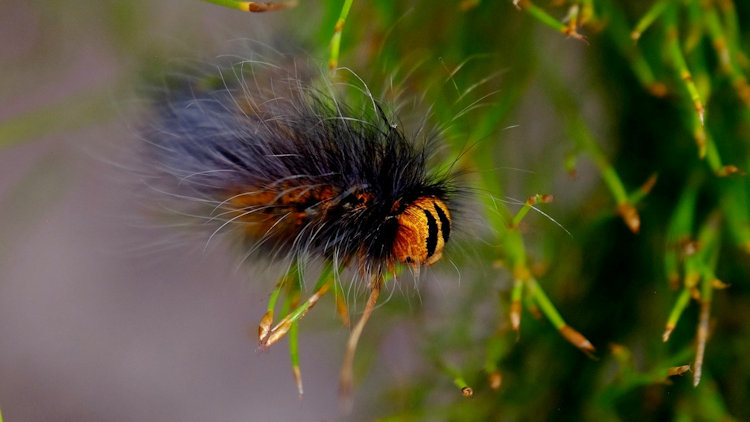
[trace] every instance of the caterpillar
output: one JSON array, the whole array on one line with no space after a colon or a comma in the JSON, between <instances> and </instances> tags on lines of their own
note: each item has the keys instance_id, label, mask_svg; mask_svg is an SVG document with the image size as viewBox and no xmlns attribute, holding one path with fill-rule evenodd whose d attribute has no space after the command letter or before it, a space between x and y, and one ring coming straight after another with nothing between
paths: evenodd
<instances>
[{"instance_id":1,"label":"caterpillar","mask_svg":"<svg viewBox=\"0 0 750 422\"><path fill-rule=\"evenodd\" d=\"M346 106L331 84L318 85L281 66L246 61L232 66L213 77L182 78L175 89L166 91L155 103L153 116L141 135L146 144L144 159L149 170L149 187L169 199L169 208L207 222L214 232L237 233L249 255L256 252L277 259L311 257L334 263L334 268L352 266L371 282L372 297L360 322L363 326L371 311L385 273L402 263L417 271L440 260L452 233L454 209L452 198L455 190L450 172L429 172L428 163L435 136L422 131L409 137L365 87L361 108ZM286 333L288 326L283 319L274 329L269 321L261 322L258 339L267 346ZM352 331L352 354L362 327Z\"/></svg>"},{"instance_id":2,"label":"caterpillar","mask_svg":"<svg viewBox=\"0 0 750 422\"><path fill-rule=\"evenodd\" d=\"M418 145L387 117L380 104L372 99L374 120L341 104L332 94L305 84L298 78L283 73L279 75L266 75L265 85L248 83L240 78L234 86L223 80L221 88L200 86L201 79L196 79L159 101L153 118L143 136L148 146L146 155L154 177L151 183L180 203L181 211L202 214L223 230L236 229L250 246L277 256L312 255L346 264L354 261L362 273L377 274L399 262L414 267L431 265L440 259L451 234L451 187L449 174L436 177L426 171L430 138Z\"/></svg>"}]
</instances>

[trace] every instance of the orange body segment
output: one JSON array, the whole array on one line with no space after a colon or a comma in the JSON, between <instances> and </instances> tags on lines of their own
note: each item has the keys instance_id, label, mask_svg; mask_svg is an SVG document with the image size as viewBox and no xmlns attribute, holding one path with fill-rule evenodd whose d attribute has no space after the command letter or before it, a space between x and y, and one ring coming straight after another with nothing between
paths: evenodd
<instances>
[{"instance_id":1,"label":"orange body segment","mask_svg":"<svg viewBox=\"0 0 750 422\"><path fill-rule=\"evenodd\" d=\"M442 257L442 252L445 244L449 238L451 226L450 214L444 202L435 197L420 197L407 207L398 218L399 226L394 243L393 252L395 256L400 262L411 265L432 265Z\"/></svg>"}]
</instances>

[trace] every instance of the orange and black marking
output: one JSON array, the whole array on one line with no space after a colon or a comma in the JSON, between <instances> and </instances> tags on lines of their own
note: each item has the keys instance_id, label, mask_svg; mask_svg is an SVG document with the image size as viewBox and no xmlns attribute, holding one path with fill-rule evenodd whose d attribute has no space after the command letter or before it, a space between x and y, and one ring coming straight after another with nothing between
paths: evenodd
<instances>
[{"instance_id":1,"label":"orange and black marking","mask_svg":"<svg viewBox=\"0 0 750 422\"><path fill-rule=\"evenodd\" d=\"M450 236L451 226L450 214L445 203L436 197L420 197L408 206L398 217L398 228L393 247L393 252L396 259L403 263L411 265L432 265L441 258L443 249Z\"/></svg>"},{"instance_id":2,"label":"orange and black marking","mask_svg":"<svg viewBox=\"0 0 750 422\"><path fill-rule=\"evenodd\" d=\"M309 217L313 209L324 211L331 202L339 193L328 186L315 189L304 189L300 187L277 185L260 188L246 188L233 193L228 203L231 209L232 217L237 218L239 222L246 223L244 230L246 234L253 238L261 238L273 230L278 234L287 235L294 235Z\"/></svg>"},{"instance_id":3,"label":"orange and black marking","mask_svg":"<svg viewBox=\"0 0 750 422\"><path fill-rule=\"evenodd\" d=\"M315 219L322 220L340 214L341 207L351 212L363 212L373 200L372 195L366 192L357 192L345 191L329 185L308 186L282 185L277 184L258 188L248 188L233 190L228 201L230 218L236 218L238 222L245 223L244 231L251 238L261 238L272 233L276 236L285 237L295 237L302 226Z\"/></svg>"}]
</instances>

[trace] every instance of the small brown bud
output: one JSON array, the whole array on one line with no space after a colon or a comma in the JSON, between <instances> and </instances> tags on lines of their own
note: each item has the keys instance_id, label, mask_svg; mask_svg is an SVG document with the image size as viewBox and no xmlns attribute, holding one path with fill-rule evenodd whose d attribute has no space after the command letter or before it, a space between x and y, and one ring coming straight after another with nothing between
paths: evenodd
<instances>
[{"instance_id":1,"label":"small brown bud","mask_svg":"<svg viewBox=\"0 0 750 422\"><path fill-rule=\"evenodd\" d=\"M279 325L273 329L267 337L263 345L267 347L272 345L279 341L289 330L291 328L292 322L288 320L286 320Z\"/></svg>"},{"instance_id":2,"label":"small brown bud","mask_svg":"<svg viewBox=\"0 0 750 422\"><path fill-rule=\"evenodd\" d=\"M495 370L490 373L489 378L489 384L490 388L494 390L498 390L501 386L502 382L502 376L500 372L501 371Z\"/></svg>"},{"instance_id":3,"label":"small brown bud","mask_svg":"<svg viewBox=\"0 0 750 422\"><path fill-rule=\"evenodd\" d=\"M522 309L522 305L520 300L514 300L510 306L510 310L509 314L510 314L511 327L514 331L518 332L520 329L521 315Z\"/></svg>"},{"instance_id":4,"label":"small brown bud","mask_svg":"<svg viewBox=\"0 0 750 422\"><path fill-rule=\"evenodd\" d=\"M617 212L621 217L628 227L633 233L638 233L640 229L640 224L641 224L639 215L636 209L631 204L627 203L622 203L617 206Z\"/></svg>"},{"instance_id":5,"label":"small brown bud","mask_svg":"<svg viewBox=\"0 0 750 422\"><path fill-rule=\"evenodd\" d=\"M730 284L724 282L718 279L715 278L711 280L711 284L713 288L718 290L722 290L726 289L730 287Z\"/></svg>"},{"instance_id":6,"label":"small brown bud","mask_svg":"<svg viewBox=\"0 0 750 422\"><path fill-rule=\"evenodd\" d=\"M674 376L681 375L687 372L691 369L690 365L682 365L680 366L672 367L668 368L667 372L667 376L669 377Z\"/></svg>"},{"instance_id":7,"label":"small brown bud","mask_svg":"<svg viewBox=\"0 0 750 422\"><path fill-rule=\"evenodd\" d=\"M297 384L298 392L299 396L302 397L304 392L303 390L303 386L302 382L301 373L299 366L295 365L294 365L292 369L293 371L293 377L294 375L296 386Z\"/></svg>"},{"instance_id":8,"label":"small brown bud","mask_svg":"<svg viewBox=\"0 0 750 422\"><path fill-rule=\"evenodd\" d=\"M592 358L595 351L594 346L582 334L571 327L567 325L563 325L559 330L562 335L571 343L588 355Z\"/></svg>"},{"instance_id":9,"label":"small brown bud","mask_svg":"<svg viewBox=\"0 0 750 422\"><path fill-rule=\"evenodd\" d=\"M258 327L258 339L260 343L268 336L272 323L273 325L273 320L274 314L273 310L269 310L262 317Z\"/></svg>"}]
</instances>

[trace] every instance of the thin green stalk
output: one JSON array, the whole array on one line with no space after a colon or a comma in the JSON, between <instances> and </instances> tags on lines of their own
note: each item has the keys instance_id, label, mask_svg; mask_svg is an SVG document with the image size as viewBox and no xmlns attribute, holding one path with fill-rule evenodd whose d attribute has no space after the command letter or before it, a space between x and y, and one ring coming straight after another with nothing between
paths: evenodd
<instances>
[{"instance_id":1,"label":"thin green stalk","mask_svg":"<svg viewBox=\"0 0 750 422\"><path fill-rule=\"evenodd\" d=\"M525 216L533 207L535 205L539 203L548 203L552 201L553 197L548 194L536 194L529 197L524 204L519 210L512 220L511 227L515 228L519 225L521 221Z\"/></svg>"},{"instance_id":2,"label":"thin green stalk","mask_svg":"<svg viewBox=\"0 0 750 422\"><path fill-rule=\"evenodd\" d=\"M576 143L582 151L587 153L600 171L607 186L618 204L627 203L628 197L626 190L618 175L605 156L603 152L591 133L583 119L577 111L579 108L570 95L560 83L548 79L548 82L552 85L548 91L552 93L552 99L555 103L558 109L563 111L565 119L566 127L568 134Z\"/></svg>"},{"instance_id":3,"label":"thin green stalk","mask_svg":"<svg viewBox=\"0 0 750 422\"><path fill-rule=\"evenodd\" d=\"M716 175L721 177L738 172L737 166L729 165L725 166L722 161L716 144L710 132L702 129L702 132L705 138L704 145L705 143L705 155L706 161L709 167Z\"/></svg>"},{"instance_id":4,"label":"thin green stalk","mask_svg":"<svg viewBox=\"0 0 750 422\"><path fill-rule=\"evenodd\" d=\"M750 255L750 216L747 210L750 209L750 198L748 198L749 187L746 180L738 179L727 182L729 183L722 196L721 207L727 222L728 230L736 245Z\"/></svg>"},{"instance_id":5,"label":"thin green stalk","mask_svg":"<svg viewBox=\"0 0 750 422\"><path fill-rule=\"evenodd\" d=\"M719 247L721 214L718 210L714 210L704 223L701 228L698 235L698 240L701 246L697 256L703 265L712 265L713 256L717 253Z\"/></svg>"},{"instance_id":6,"label":"thin green stalk","mask_svg":"<svg viewBox=\"0 0 750 422\"><path fill-rule=\"evenodd\" d=\"M305 315L310 308L316 303L318 298L327 292L328 288L330 287L330 283L326 283L321 286L316 288L314 295L313 293L314 300L308 300L301 305L296 308L290 313L286 319L291 323L295 322Z\"/></svg>"},{"instance_id":7,"label":"thin green stalk","mask_svg":"<svg viewBox=\"0 0 750 422\"><path fill-rule=\"evenodd\" d=\"M519 225L521 221L525 216L531 209L532 205L527 201L519 210L513 218L512 220L511 227L515 228Z\"/></svg>"},{"instance_id":8,"label":"thin green stalk","mask_svg":"<svg viewBox=\"0 0 750 422\"><path fill-rule=\"evenodd\" d=\"M490 374L499 369L497 364L500 360L505 352L506 349L504 340L500 332L490 337L487 343L487 353L484 368L487 373Z\"/></svg>"},{"instance_id":9,"label":"thin green stalk","mask_svg":"<svg viewBox=\"0 0 750 422\"><path fill-rule=\"evenodd\" d=\"M695 1L691 1L685 4L686 10L686 17L685 32L684 38L682 44L685 55L691 55L696 52L696 48L698 47L704 36L705 28L703 13L703 9L699 2Z\"/></svg>"},{"instance_id":10,"label":"thin green stalk","mask_svg":"<svg viewBox=\"0 0 750 422\"><path fill-rule=\"evenodd\" d=\"M611 36L610 38L628 61L637 79L646 90L656 97L664 97L667 93L667 88L664 83L657 81L651 66L646 60L637 44L632 42L628 36L630 29L629 24L619 7L614 6L609 1L599 2L598 6L603 8L603 14L607 16L610 21L608 25L610 28Z\"/></svg>"},{"instance_id":11,"label":"thin green stalk","mask_svg":"<svg viewBox=\"0 0 750 422\"><path fill-rule=\"evenodd\" d=\"M247 12L259 13L284 9L296 6L296 1L290 1L268 2L263 1L259 2L249 1L225 0L202 0L204 1L222 6Z\"/></svg>"},{"instance_id":12,"label":"thin green stalk","mask_svg":"<svg viewBox=\"0 0 750 422\"><path fill-rule=\"evenodd\" d=\"M684 287L681 291L670 312L662 338L664 342L668 341L679 320L680 317L690 301L690 288Z\"/></svg>"},{"instance_id":13,"label":"thin green stalk","mask_svg":"<svg viewBox=\"0 0 750 422\"><path fill-rule=\"evenodd\" d=\"M289 351L292 370L300 397L303 393L303 389L299 361L298 338L298 322L296 319L289 327ZM287 314L289 310L298 306L300 295L301 283L302 285L301 275L297 266L297 261L294 262L294 271L289 274L294 276L294 283L286 283L287 292L282 309L282 314Z\"/></svg>"},{"instance_id":14,"label":"thin green stalk","mask_svg":"<svg viewBox=\"0 0 750 422\"><path fill-rule=\"evenodd\" d=\"M541 314L540 309L532 294L529 292L523 296L523 302L524 306L534 318L539 319L541 318Z\"/></svg>"},{"instance_id":15,"label":"thin green stalk","mask_svg":"<svg viewBox=\"0 0 750 422\"><path fill-rule=\"evenodd\" d=\"M330 70L335 70L338 65L340 46L343 27L346 21L349 12L353 3L353 0L345 0L338 20L334 28L334 33L331 39L331 44L329 63Z\"/></svg>"},{"instance_id":16,"label":"thin green stalk","mask_svg":"<svg viewBox=\"0 0 750 422\"><path fill-rule=\"evenodd\" d=\"M301 285L299 264L297 260L294 260L291 264L287 274L280 279L270 297L267 309L269 311L273 311L280 292L284 288L291 290L296 284L297 288Z\"/></svg>"},{"instance_id":17,"label":"thin green stalk","mask_svg":"<svg viewBox=\"0 0 750 422\"><path fill-rule=\"evenodd\" d=\"M720 228L720 214L715 210L702 226L699 232L698 239L701 247L694 257L696 262L697 270L701 275L700 306L699 319L696 336L696 353L693 368L693 383L696 387L701 380L706 344L708 338L711 303L715 277L713 270L718 260Z\"/></svg>"},{"instance_id":18,"label":"thin green stalk","mask_svg":"<svg viewBox=\"0 0 750 422\"><path fill-rule=\"evenodd\" d=\"M739 28L739 20L733 0L718 0L717 3L719 8L724 16L724 18L726 33L731 45L738 49L738 43L740 31Z\"/></svg>"},{"instance_id":19,"label":"thin green stalk","mask_svg":"<svg viewBox=\"0 0 750 422\"><path fill-rule=\"evenodd\" d=\"M581 9L579 23L582 27L587 24L596 18L595 14L595 10L593 0L581 0Z\"/></svg>"},{"instance_id":20,"label":"thin green stalk","mask_svg":"<svg viewBox=\"0 0 750 422\"><path fill-rule=\"evenodd\" d=\"M272 293L269 299L269 301L267 307L267 311L273 312L276 302L281 291L283 287L283 283L278 283L280 284L277 284Z\"/></svg>"},{"instance_id":21,"label":"thin green stalk","mask_svg":"<svg viewBox=\"0 0 750 422\"><path fill-rule=\"evenodd\" d=\"M255 3L253 2L244 1L230 0L203 0L203 1L215 4L226 7L245 11L249 11L249 3Z\"/></svg>"},{"instance_id":22,"label":"thin green stalk","mask_svg":"<svg viewBox=\"0 0 750 422\"><path fill-rule=\"evenodd\" d=\"M636 190L631 193L628 198L628 202L633 205L635 205L645 198L650 192L656 183L658 176L655 172L647 180L647 181Z\"/></svg>"},{"instance_id":23,"label":"thin green stalk","mask_svg":"<svg viewBox=\"0 0 750 422\"><path fill-rule=\"evenodd\" d=\"M676 290L679 285L679 259L678 255L681 251L682 245L684 242L689 240L694 223L695 212L700 180L698 176L693 176L684 189L670 218L667 229L664 260L665 272L670 285Z\"/></svg>"},{"instance_id":24,"label":"thin green stalk","mask_svg":"<svg viewBox=\"0 0 750 422\"><path fill-rule=\"evenodd\" d=\"M512 217L507 207L497 199L503 197L502 188L496 175L488 170L484 171L480 171L480 188L488 194L480 195L480 199L483 203L485 211L485 216L492 227L498 231L498 237L502 238L509 228L512 221ZM494 162L490 154L484 154L474 157L475 161L480 169L491 169ZM489 166L484 166L486 161Z\"/></svg>"},{"instance_id":25,"label":"thin green stalk","mask_svg":"<svg viewBox=\"0 0 750 422\"><path fill-rule=\"evenodd\" d=\"M577 32L576 28L567 25L550 15L543 9L535 5L529 0L521 0L519 1L514 1L514 4L521 9L524 10L537 20L555 30L576 39L583 39L583 36Z\"/></svg>"},{"instance_id":26,"label":"thin green stalk","mask_svg":"<svg viewBox=\"0 0 750 422\"><path fill-rule=\"evenodd\" d=\"M343 289L341 283L337 280L333 278L332 282L334 293L334 299L337 312L341 320L345 327L350 328L351 324L348 307Z\"/></svg>"},{"instance_id":27,"label":"thin green stalk","mask_svg":"<svg viewBox=\"0 0 750 422\"><path fill-rule=\"evenodd\" d=\"M567 89L560 82L549 76L545 81L550 85L548 91L552 100L564 116L567 135L576 143L579 149L587 154L599 170L604 182L614 197L617 205L616 210L631 231L637 233L640 229L640 218L637 211L629 201L627 192L618 174L612 166L578 111L580 109Z\"/></svg>"},{"instance_id":28,"label":"thin green stalk","mask_svg":"<svg viewBox=\"0 0 750 422\"><path fill-rule=\"evenodd\" d=\"M687 91L693 104L693 107L699 119L701 127L704 125L704 120L705 110L704 105L682 51L679 41L679 35L676 20L676 11L673 7L666 15L665 19L666 25L666 45L667 53L683 85ZM699 144L700 157L705 156L705 145Z\"/></svg>"},{"instance_id":29,"label":"thin green stalk","mask_svg":"<svg viewBox=\"0 0 750 422\"><path fill-rule=\"evenodd\" d=\"M267 310L261 319L258 328L258 340L262 343L268 336L274 321L274 315L276 303L281 292L285 288L290 292L294 284L299 285L299 270L298 263L295 259L291 265L289 271L285 275L280 278L270 296L267 306ZM287 311L283 311L282 314L286 312Z\"/></svg>"},{"instance_id":30,"label":"thin green stalk","mask_svg":"<svg viewBox=\"0 0 750 422\"><path fill-rule=\"evenodd\" d=\"M443 362L442 366L444 370L452 379L454 385L459 388L463 395L465 397L469 398L473 396L473 390L468 384L465 380L463 376L458 368L452 365Z\"/></svg>"},{"instance_id":31,"label":"thin green stalk","mask_svg":"<svg viewBox=\"0 0 750 422\"><path fill-rule=\"evenodd\" d=\"M549 299L544 291L534 278L530 278L527 282L527 286L532 296L541 309L543 313L548 319L558 330L563 337L582 351L591 357L595 351L594 346L579 332L566 324L563 318Z\"/></svg>"},{"instance_id":32,"label":"thin green stalk","mask_svg":"<svg viewBox=\"0 0 750 422\"><path fill-rule=\"evenodd\" d=\"M291 324L289 335L289 346L290 358L293 374L298 389L298 393L301 397L304 391L302 382L299 358L298 333L298 321Z\"/></svg>"},{"instance_id":33,"label":"thin green stalk","mask_svg":"<svg viewBox=\"0 0 750 422\"><path fill-rule=\"evenodd\" d=\"M712 42L714 48L719 58L720 65L729 77L734 88L738 96L746 107L750 107L750 87L746 77L736 64L734 59L735 53L733 46L728 40L715 7L709 6L704 9L705 19Z\"/></svg>"},{"instance_id":34,"label":"thin green stalk","mask_svg":"<svg viewBox=\"0 0 750 422\"><path fill-rule=\"evenodd\" d=\"M334 281L331 278L332 265L326 264L315 287L314 292L302 305L298 306L288 314L269 330L267 334L261 338L261 344L266 347L270 346L278 341L286 335L292 327L292 325L304 316L319 300L329 289ZM297 286L297 290L301 284L301 277ZM290 293L287 298L291 297L293 293Z\"/></svg>"},{"instance_id":35,"label":"thin green stalk","mask_svg":"<svg viewBox=\"0 0 750 422\"><path fill-rule=\"evenodd\" d=\"M631 38L636 41L640 38L642 34L666 9L673 0L659 0L652 5L652 6L643 16L638 22L631 33Z\"/></svg>"},{"instance_id":36,"label":"thin green stalk","mask_svg":"<svg viewBox=\"0 0 750 422\"><path fill-rule=\"evenodd\" d=\"M511 328L518 333L520 329L520 325L522 312L522 299L524 283L524 280L519 278L514 277L513 286L511 293L511 301L509 313L509 316L511 324Z\"/></svg>"},{"instance_id":37,"label":"thin green stalk","mask_svg":"<svg viewBox=\"0 0 750 422\"><path fill-rule=\"evenodd\" d=\"M533 277L527 281L529 290L534 299L541 309L544 314L556 329L560 330L567 325L562 317L538 283Z\"/></svg>"},{"instance_id":38,"label":"thin green stalk","mask_svg":"<svg viewBox=\"0 0 750 422\"><path fill-rule=\"evenodd\" d=\"M696 352L695 361L693 367L693 385L697 387L700 382L702 374L703 363L705 355L705 351L709 330L711 302L713 289L711 279L704 278L702 282L701 297L700 301L701 305L698 325L696 337Z\"/></svg>"}]
</instances>

